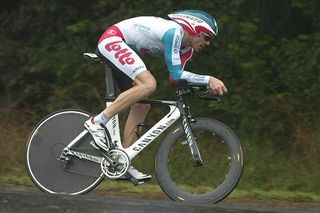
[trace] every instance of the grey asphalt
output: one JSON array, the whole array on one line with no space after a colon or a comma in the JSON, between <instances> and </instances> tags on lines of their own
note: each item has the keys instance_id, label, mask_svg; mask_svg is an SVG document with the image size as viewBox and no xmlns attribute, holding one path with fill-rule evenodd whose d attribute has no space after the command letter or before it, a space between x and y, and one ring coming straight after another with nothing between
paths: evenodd
<instances>
[{"instance_id":1,"label":"grey asphalt","mask_svg":"<svg viewBox=\"0 0 320 213\"><path fill-rule=\"evenodd\" d=\"M242 205L221 204L207 205L188 204L163 200L160 201L154 200L129 198L125 197L101 196L84 195L82 196L52 195L36 191L26 191L0 190L0 213L52 213L74 213L79 212L88 213L102 213L106 212L111 213L120 213L125 212L136 213L140 212L157 213L169 212L180 213L190 213L194 212L201 213L262 213L260 212L269 213L311 213L320 212L320 209L311 209L307 210L301 209L277 208Z\"/></svg>"}]
</instances>

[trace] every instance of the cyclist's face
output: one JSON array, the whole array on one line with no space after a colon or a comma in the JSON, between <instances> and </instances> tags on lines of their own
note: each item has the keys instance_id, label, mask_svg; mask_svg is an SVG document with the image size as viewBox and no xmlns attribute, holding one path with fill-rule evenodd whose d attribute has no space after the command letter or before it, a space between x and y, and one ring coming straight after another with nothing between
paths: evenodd
<instances>
[{"instance_id":1,"label":"cyclist's face","mask_svg":"<svg viewBox=\"0 0 320 213\"><path fill-rule=\"evenodd\" d=\"M192 47L196 52L200 51L203 47L210 45L210 37L209 37L202 33L199 34L194 36L192 40Z\"/></svg>"}]
</instances>

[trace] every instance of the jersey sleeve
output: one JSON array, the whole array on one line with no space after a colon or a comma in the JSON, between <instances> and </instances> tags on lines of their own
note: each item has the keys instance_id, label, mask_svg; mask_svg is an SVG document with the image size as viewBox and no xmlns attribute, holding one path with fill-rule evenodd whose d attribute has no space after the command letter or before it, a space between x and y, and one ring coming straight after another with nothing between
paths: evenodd
<instances>
[{"instance_id":1,"label":"jersey sleeve","mask_svg":"<svg viewBox=\"0 0 320 213\"><path fill-rule=\"evenodd\" d=\"M168 70L173 81L178 81L180 78L182 74L181 62L180 53L180 48L182 40L183 35L181 31L175 28L173 28L166 31L162 38L162 41L164 45L164 56L166 64L167 64Z\"/></svg>"},{"instance_id":2,"label":"jersey sleeve","mask_svg":"<svg viewBox=\"0 0 320 213\"><path fill-rule=\"evenodd\" d=\"M181 80L185 80L191 83L202 84L208 84L209 76L195 74L191 72L185 71L183 70L185 65L186 61L191 58L193 51L191 48L185 53L180 55L180 49L182 41L183 35L183 31L173 28L166 31L162 38L164 46L164 56L169 72L171 81L178 82L181 78Z\"/></svg>"}]
</instances>

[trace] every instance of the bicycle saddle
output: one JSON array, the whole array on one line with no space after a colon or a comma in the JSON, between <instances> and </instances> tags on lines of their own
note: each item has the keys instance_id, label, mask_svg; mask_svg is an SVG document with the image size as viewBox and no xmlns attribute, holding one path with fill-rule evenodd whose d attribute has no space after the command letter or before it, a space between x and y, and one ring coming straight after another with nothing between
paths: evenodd
<instances>
[{"instance_id":1,"label":"bicycle saddle","mask_svg":"<svg viewBox=\"0 0 320 213\"><path fill-rule=\"evenodd\" d=\"M97 55L93 53L84 53L83 56L85 56L85 57L101 63L103 63L103 60Z\"/></svg>"}]
</instances>

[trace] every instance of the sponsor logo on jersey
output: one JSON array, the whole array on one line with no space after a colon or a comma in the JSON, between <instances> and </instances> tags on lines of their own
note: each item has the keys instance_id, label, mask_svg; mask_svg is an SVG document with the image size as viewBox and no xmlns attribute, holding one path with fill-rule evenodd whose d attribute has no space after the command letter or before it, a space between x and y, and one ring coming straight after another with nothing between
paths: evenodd
<instances>
[{"instance_id":1,"label":"sponsor logo on jersey","mask_svg":"<svg viewBox=\"0 0 320 213\"><path fill-rule=\"evenodd\" d=\"M180 40L180 37L181 36L177 35L174 40L173 51L176 55L177 54L179 53Z\"/></svg>"},{"instance_id":2,"label":"sponsor logo on jersey","mask_svg":"<svg viewBox=\"0 0 320 213\"><path fill-rule=\"evenodd\" d=\"M180 57L173 57L172 59L172 63L173 65L177 65L181 64L181 60Z\"/></svg>"},{"instance_id":3,"label":"sponsor logo on jersey","mask_svg":"<svg viewBox=\"0 0 320 213\"><path fill-rule=\"evenodd\" d=\"M157 54L157 55L160 54L160 46L157 44L149 44L148 46L152 53Z\"/></svg>"},{"instance_id":4,"label":"sponsor logo on jersey","mask_svg":"<svg viewBox=\"0 0 320 213\"><path fill-rule=\"evenodd\" d=\"M138 66L140 67L136 67L133 71L133 73L134 73L141 69L145 69L145 67L143 66Z\"/></svg>"},{"instance_id":5,"label":"sponsor logo on jersey","mask_svg":"<svg viewBox=\"0 0 320 213\"><path fill-rule=\"evenodd\" d=\"M148 55L149 53L149 49L145 48L140 48L139 52L143 55Z\"/></svg>"},{"instance_id":6,"label":"sponsor logo on jersey","mask_svg":"<svg viewBox=\"0 0 320 213\"><path fill-rule=\"evenodd\" d=\"M107 31L107 34L112 35L116 35L116 31L113 29L111 29Z\"/></svg>"},{"instance_id":7,"label":"sponsor logo on jersey","mask_svg":"<svg viewBox=\"0 0 320 213\"><path fill-rule=\"evenodd\" d=\"M150 27L140 24L134 24L133 26L134 30L141 32L148 33L149 33L151 29L150 28Z\"/></svg>"},{"instance_id":8,"label":"sponsor logo on jersey","mask_svg":"<svg viewBox=\"0 0 320 213\"><path fill-rule=\"evenodd\" d=\"M126 48L121 49L123 48L121 46L119 43L123 42L121 41L115 41L106 44L105 47L108 52L110 52L114 51L115 53L115 57L122 65L127 64L131 65L135 62L134 58L129 57L133 54Z\"/></svg>"}]
</instances>

